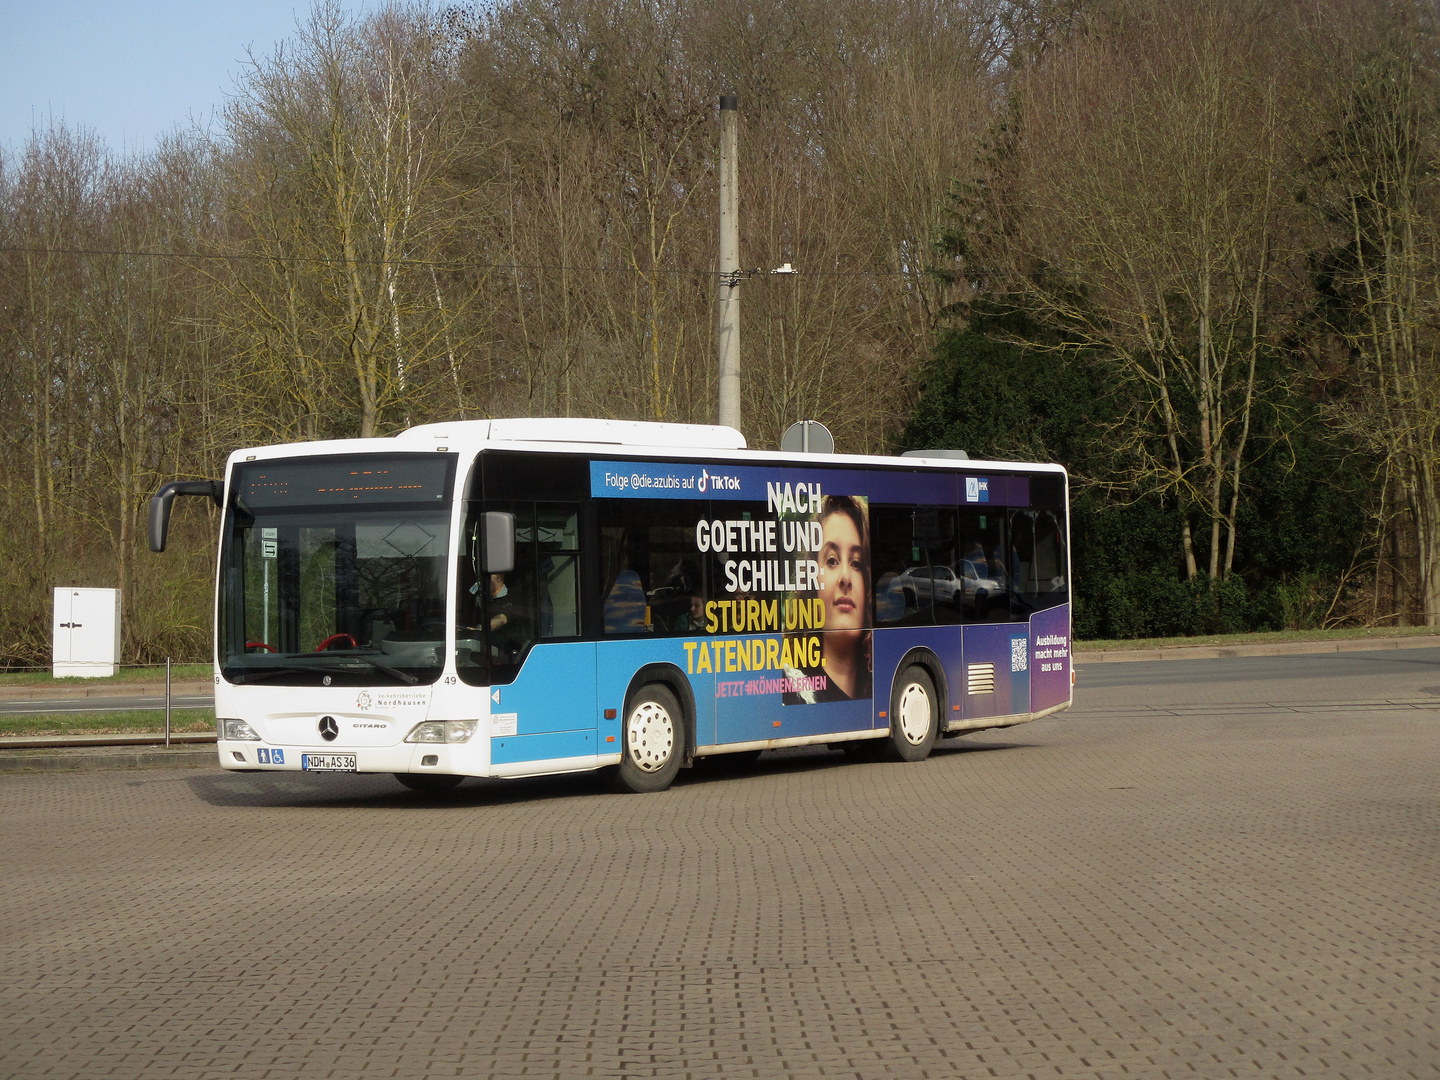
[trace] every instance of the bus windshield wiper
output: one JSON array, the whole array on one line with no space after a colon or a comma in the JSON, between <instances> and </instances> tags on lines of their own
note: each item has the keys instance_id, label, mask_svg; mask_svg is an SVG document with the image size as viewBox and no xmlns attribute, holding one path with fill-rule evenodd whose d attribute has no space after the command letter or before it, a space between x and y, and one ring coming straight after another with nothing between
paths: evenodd
<instances>
[{"instance_id":1,"label":"bus windshield wiper","mask_svg":"<svg viewBox=\"0 0 1440 1080\"><path fill-rule=\"evenodd\" d=\"M357 652L345 654L347 656L354 656L375 668L404 682L408 685L414 685L420 682L418 678L406 672L383 663L364 653Z\"/></svg>"},{"instance_id":2,"label":"bus windshield wiper","mask_svg":"<svg viewBox=\"0 0 1440 1080\"><path fill-rule=\"evenodd\" d=\"M308 666L287 665L263 668L259 670L247 670L228 677L234 681L241 683L257 682L277 675L288 674L304 674L316 670Z\"/></svg>"},{"instance_id":3,"label":"bus windshield wiper","mask_svg":"<svg viewBox=\"0 0 1440 1080\"><path fill-rule=\"evenodd\" d=\"M354 668L331 662L327 664L292 664L247 671L239 675L237 681L243 683L258 682L278 675L293 674L307 674L315 672L354 673ZM415 685L420 681L417 677L401 670L380 662L363 653L346 653L344 657L357 659L382 672L408 685Z\"/></svg>"}]
</instances>

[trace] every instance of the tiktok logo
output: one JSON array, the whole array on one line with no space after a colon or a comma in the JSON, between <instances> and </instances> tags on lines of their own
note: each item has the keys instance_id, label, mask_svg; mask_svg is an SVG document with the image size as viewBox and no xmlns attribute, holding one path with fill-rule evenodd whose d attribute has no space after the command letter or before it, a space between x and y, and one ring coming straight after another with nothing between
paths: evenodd
<instances>
[{"instance_id":1,"label":"tiktok logo","mask_svg":"<svg viewBox=\"0 0 1440 1080\"><path fill-rule=\"evenodd\" d=\"M726 490L741 491L741 482L739 476L716 474L709 474L707 469L702 469L702 474L697 484L698 491L704 494L709 488L717 491Z\"/></svg>"}]
</instances>

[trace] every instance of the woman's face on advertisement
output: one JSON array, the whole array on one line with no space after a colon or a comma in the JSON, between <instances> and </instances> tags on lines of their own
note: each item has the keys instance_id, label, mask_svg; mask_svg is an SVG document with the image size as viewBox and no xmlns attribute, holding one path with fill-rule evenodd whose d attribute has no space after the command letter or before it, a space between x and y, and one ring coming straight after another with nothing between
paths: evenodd
<instances>
[{"instance_id":1,"label":"woman's face on advertisement","mask_svg":"<svg viewBox=\"0 0 1440 1080\"><path fill-rule=\"evenodd\" d=\"M822 524L821 573L821 594L825 605L826 631L862 630L864 625L866 599L865 595L861 539L855 523L847 513L837 512L825 518Z\"/></svg>"}]
</instances>

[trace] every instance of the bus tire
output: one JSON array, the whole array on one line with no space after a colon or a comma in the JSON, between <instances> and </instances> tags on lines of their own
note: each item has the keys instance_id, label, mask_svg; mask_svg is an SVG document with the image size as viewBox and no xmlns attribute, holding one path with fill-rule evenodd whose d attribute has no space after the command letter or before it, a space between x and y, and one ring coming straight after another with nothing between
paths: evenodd
<instances>
[{"instance_id":1,"label":"bus tire","mask_svg":"<svg viewBox=\"0 0 1440 1080\"><path fill-rule=\"evenodd\" d=\"M908 762L922 761L929 755L938 737L939 707L933 681L925 669L917 665L910 665L896 679L892 688L890 714L890 736L885 742L886 756L892 760Z\"/></svg>"},{"instance_id":2,"label":"bus tire","mask_svg":"<svg viewBox=\"0 0 1440 1080\"><path fill-rule=\"evenodd\" d=\"M437 774L398 773L393 775L400 784L414 791L425 793L443 793L457 787L466 777L450 774Z\"/></svg>"},{"instance_id":3,"label":"bus tire","mask_svg":"<svg viewBox=\"0 0 1440 1080\"><path fill-rule=\"evenodd\" d=\"M627 704L622 729L621 761L613 773L617 788L627 792L643 793L663 791L670 786L679 770L685 753L685 717L673 692L663 684L651 683L639 689Z\"/></svg>"}]
</instances>

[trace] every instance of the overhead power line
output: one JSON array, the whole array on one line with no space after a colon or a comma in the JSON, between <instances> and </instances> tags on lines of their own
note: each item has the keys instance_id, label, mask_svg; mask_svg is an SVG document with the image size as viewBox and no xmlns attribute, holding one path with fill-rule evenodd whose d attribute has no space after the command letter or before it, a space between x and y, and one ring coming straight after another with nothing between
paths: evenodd
<instances>
[{"instance_id":1,"label":"overhead power line","mask_svg":"<svg viewBox=\"0 0 1440 1080\"><path fill-rule=\"evenodd\" d=\"M231 253L122 250L118 249L60 248L0 245L0 253L47 255L96 256L185 260L269 262L315 265L359 264L461 270L524 270L557 274L580 272L628 274L699 275L720 276L719 270L690 267L648 269L633 267L507 263L488 263L463 259L444 260L356 258L313 256L287 256L242 252ZM924 271L859 269L815 271L796 269L787 261L782 266L768 272L758 268L733 272L732 276L750 279L772 277L875 277L913 276Z\"/></svg>"}]
</instances>

